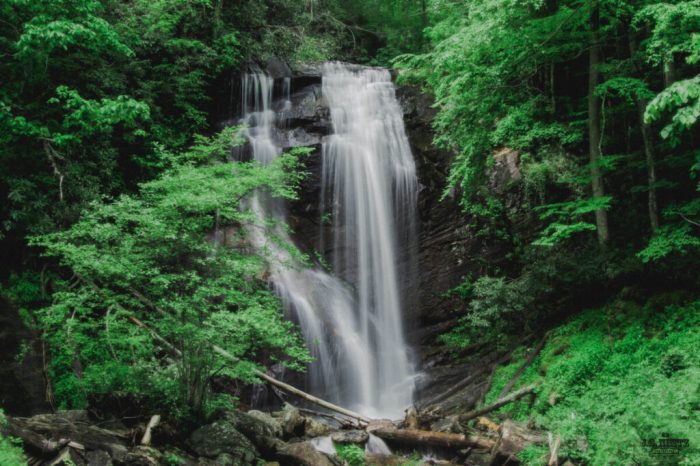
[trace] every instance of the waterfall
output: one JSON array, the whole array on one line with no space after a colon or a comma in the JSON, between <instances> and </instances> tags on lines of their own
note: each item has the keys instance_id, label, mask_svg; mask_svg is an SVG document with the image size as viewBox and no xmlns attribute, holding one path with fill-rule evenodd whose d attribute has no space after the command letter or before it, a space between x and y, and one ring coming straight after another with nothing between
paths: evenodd
<instances>
[{"instance_id":1,"label":"waterfall","mask_svg":"<svg viewBox=\"0 0 700 466\"><path fill-rule=\"evenodd\" d=\"M322 150L322 208L333 224L334 237L324 239L333 243L333 273L319 268L308 268L296 263L286 250L270 240L270 232L250 231L254 246L267 249L277 260L271 264L271 279L288 315L299 324L314 361L308 368L308 391L372 417L401 417L405 408L412 403L414 384L410 350L404 339L402 285L407 281L414 230L413 220L416 197L415 167L404 129L401 110L395 97L390 75L387 70L332 63L323 67L322 93L328 102L334 133L326 138ZM282 152L275 135L279 117L272 108L273 80L262 73L251 73L242 78L244 134L249 143L253 159L267 164ZM247 206L259 214L284 220L284 205L262 195L255 195ZM285 79L283 86L284 112L289 109L289 81ZM290 240L283 229L278 228L272 233L283 240Z\"/></svg>"}]
</instances>

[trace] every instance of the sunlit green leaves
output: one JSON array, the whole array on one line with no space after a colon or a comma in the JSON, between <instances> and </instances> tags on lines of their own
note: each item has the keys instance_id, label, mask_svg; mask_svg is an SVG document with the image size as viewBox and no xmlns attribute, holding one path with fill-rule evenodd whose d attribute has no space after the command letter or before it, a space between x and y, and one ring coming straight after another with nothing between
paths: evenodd
<instances>
[{"instance_id":1,"label":"sunlit green leaves","mask_svg":"<svg viewBox=\"0 0 700 466\"><path fill-rule=\"evenodd\" d=\"M683 133L694 126L700 117L700 75L694 78L680 81L674 83L656 96L649 104L646 110L645 119L650 122L658 121L671 112L671 122L662 129L661 134L663 138L670 139L673 144L678 144Z\"/></svg>"},{"instance_id":2,"label":"sunlit green leaves","mask_svg":"<svg viewBox=\"0 0 700 466\"><path fill-rule=\"evenodd\" d=\"M293 325L283 318L279 300L272 294L264 278L267 261L275 258L253 253L247 242L247 230L272 226L273 222L243 208L240 201L256 192L292 199L301 176L296 169L296 158L285 154L266 166L252 163L220 163L227 152L239 141L233 128L210 138L199 137L195 149L171 160L169 167L160 178L141 185L139 195L124 195L112 201L94 203L70 229L34 238L32 244L43 248L46 255L55 257L74 277L55 293L53 304L35 314L54 354L51 368L57 396L64 406L81 406L88 396L124 393L167 410L172 415L199 414L209 399L209 379L213 372L249 381L253 379L252 369L262 360L278 361L298 370L309 357ZM215 343L242 360L238 365L218 359L209 348ZM159 338L169 341L182 355L172 354ZM78 360L84 375L78 378L71 369ZM282 245L300 259L304 258L290 245ZM142 321L146 328L133 324Z\"/></svg>"}]
</instances>

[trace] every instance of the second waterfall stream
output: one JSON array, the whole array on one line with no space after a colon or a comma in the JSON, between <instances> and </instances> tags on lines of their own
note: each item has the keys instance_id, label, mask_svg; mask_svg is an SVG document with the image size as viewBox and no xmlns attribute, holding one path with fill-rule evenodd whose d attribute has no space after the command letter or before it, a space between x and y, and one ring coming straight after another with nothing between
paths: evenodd
<instances>
[{"instance_id":1,"label":"second waterfall stream","mask_svg":"<svg viewBox=\"0 0 700 466\"><path fill-rule=\"evenodd\" d=\"M329 108L333 131L322 143L322 196L319 200L324 219L333 223L332 235L322 238L332 252L332 274L320 268L306 268L294 263L286 250L270 239L270 232L250 231L254 244L271 252L277 260L271 264L272 282L289 316L299 324L314 361L308 366L307 389L313 394L371 417L399 418L413 400L415 371L411 351L404 334L404 312L415 238L414 222L417 193L416 171L390 74L387 70L327 62L322 70L322 92ZM282 152L275 128L278 117L272 107L274 80L260 72L244 75L242 85L244 135L249 142L253 159L267 164ZM261 194L250 200L249 207L259 214L285 221L285 209L282 203ZM279 227L273 232L276 237L291 241L286 232ZM283 98L288 100L289 84L285 81Z\"/></svg>"}]
</instances>

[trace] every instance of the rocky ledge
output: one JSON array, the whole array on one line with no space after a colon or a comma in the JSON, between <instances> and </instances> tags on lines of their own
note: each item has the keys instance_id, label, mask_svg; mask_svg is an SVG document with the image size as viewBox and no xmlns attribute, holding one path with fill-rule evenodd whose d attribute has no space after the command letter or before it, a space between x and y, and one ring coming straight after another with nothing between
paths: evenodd
<instances>
[{"instance_id":1,"label":"rocky ledge","mask_svg":"<svg viewBox=\"0 0 700 466\"><path fill-rule=\"evenodd\" d=\"M351 466L337 451L349 447L363 451L367 466L398 465L487 465L518 464L513 456L527 444L544 442L544 436L507 420L500 427L484 418L477 425L477 429L467 433L460 427L459 420L447 417L433 424L433 431L418 430L416 425L386 421L374 421L363 427L335 418L331 423L305 414L287 403L281 411L269 413L258 411L221 411L203 425L183 434L156 417L128 425L122 420L100 420L90 417L86 411L62 411L25 418L9 418L2 434L22 441L30 465L54 466L147 466L168 465L197 466Z\"/></svg>"}]
</instances>

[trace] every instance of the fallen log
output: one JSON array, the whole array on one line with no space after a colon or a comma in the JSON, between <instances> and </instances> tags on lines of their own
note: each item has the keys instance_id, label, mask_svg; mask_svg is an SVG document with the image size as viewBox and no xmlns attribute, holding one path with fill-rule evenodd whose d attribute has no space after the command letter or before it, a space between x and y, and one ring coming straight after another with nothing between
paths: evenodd
<instances>
[{"instance_id":1,"label":"fallen log","mask_svg":"<svg viewBox=\"0 0 700 466\"><path fill-rule=\"evenodd\" d=\"M282 382L267 374L259 370L254 369L253 373L257 376L263 379L272 385L286 392L304 399L314 404L339 413L369 425L370 419L360 414L316 397L286 383ZM216 345L212 345L212 349L221 356L233 362L238 362L240 360L222 348Z\"/></svg>"},{"instance_id":2,"label":"fallen log","mask_svg":"<svg viewBox=\"0 0 700 466\"><path fill-rule=\"evenodd\" d=\"M307 393L288 384L280 381L269 375L257 369L253 369L254 374L276 387L286 392L304 399L312 403L325 408L362 422L368 424L370 419L358 413L326 401ZM154 339L162 344L171 352L176 356L181 357L183 353L155 331L133 316L127 317L132 323L149 332ZM241 360L224 349L217 345L212 345L211 348L216 353L232 362L239 362Z\"/></svg>"},{"instance_id":3,"label":"fallen log","mask_svg":"<svg viewBox=\"0 0 700 466\"><path fill-rule=\"evenodd\" d=\"M466 413L459 416L459 422L465 422L495 410L503 406L519 399L528 394L533 393L536 387L536 384L531 384L516 391L506 396L499 399L492 404Z\"/></svg>"},{"instance_id":4,"label":"fallen log","mask_svg":"<svg viewBox=\"0 0 700 466\"><path fill-rule=\"evenodd\" d=\"M374 435L388 441L416 446L455 448L464 448L468 447L485 449L490 450L496 446L496 441L491 439L480 436L469 436L461 434L428 431L415 429L399 429L383 426L373 428L370 425L367 430Z\"/></svg>"}]
</instances>

